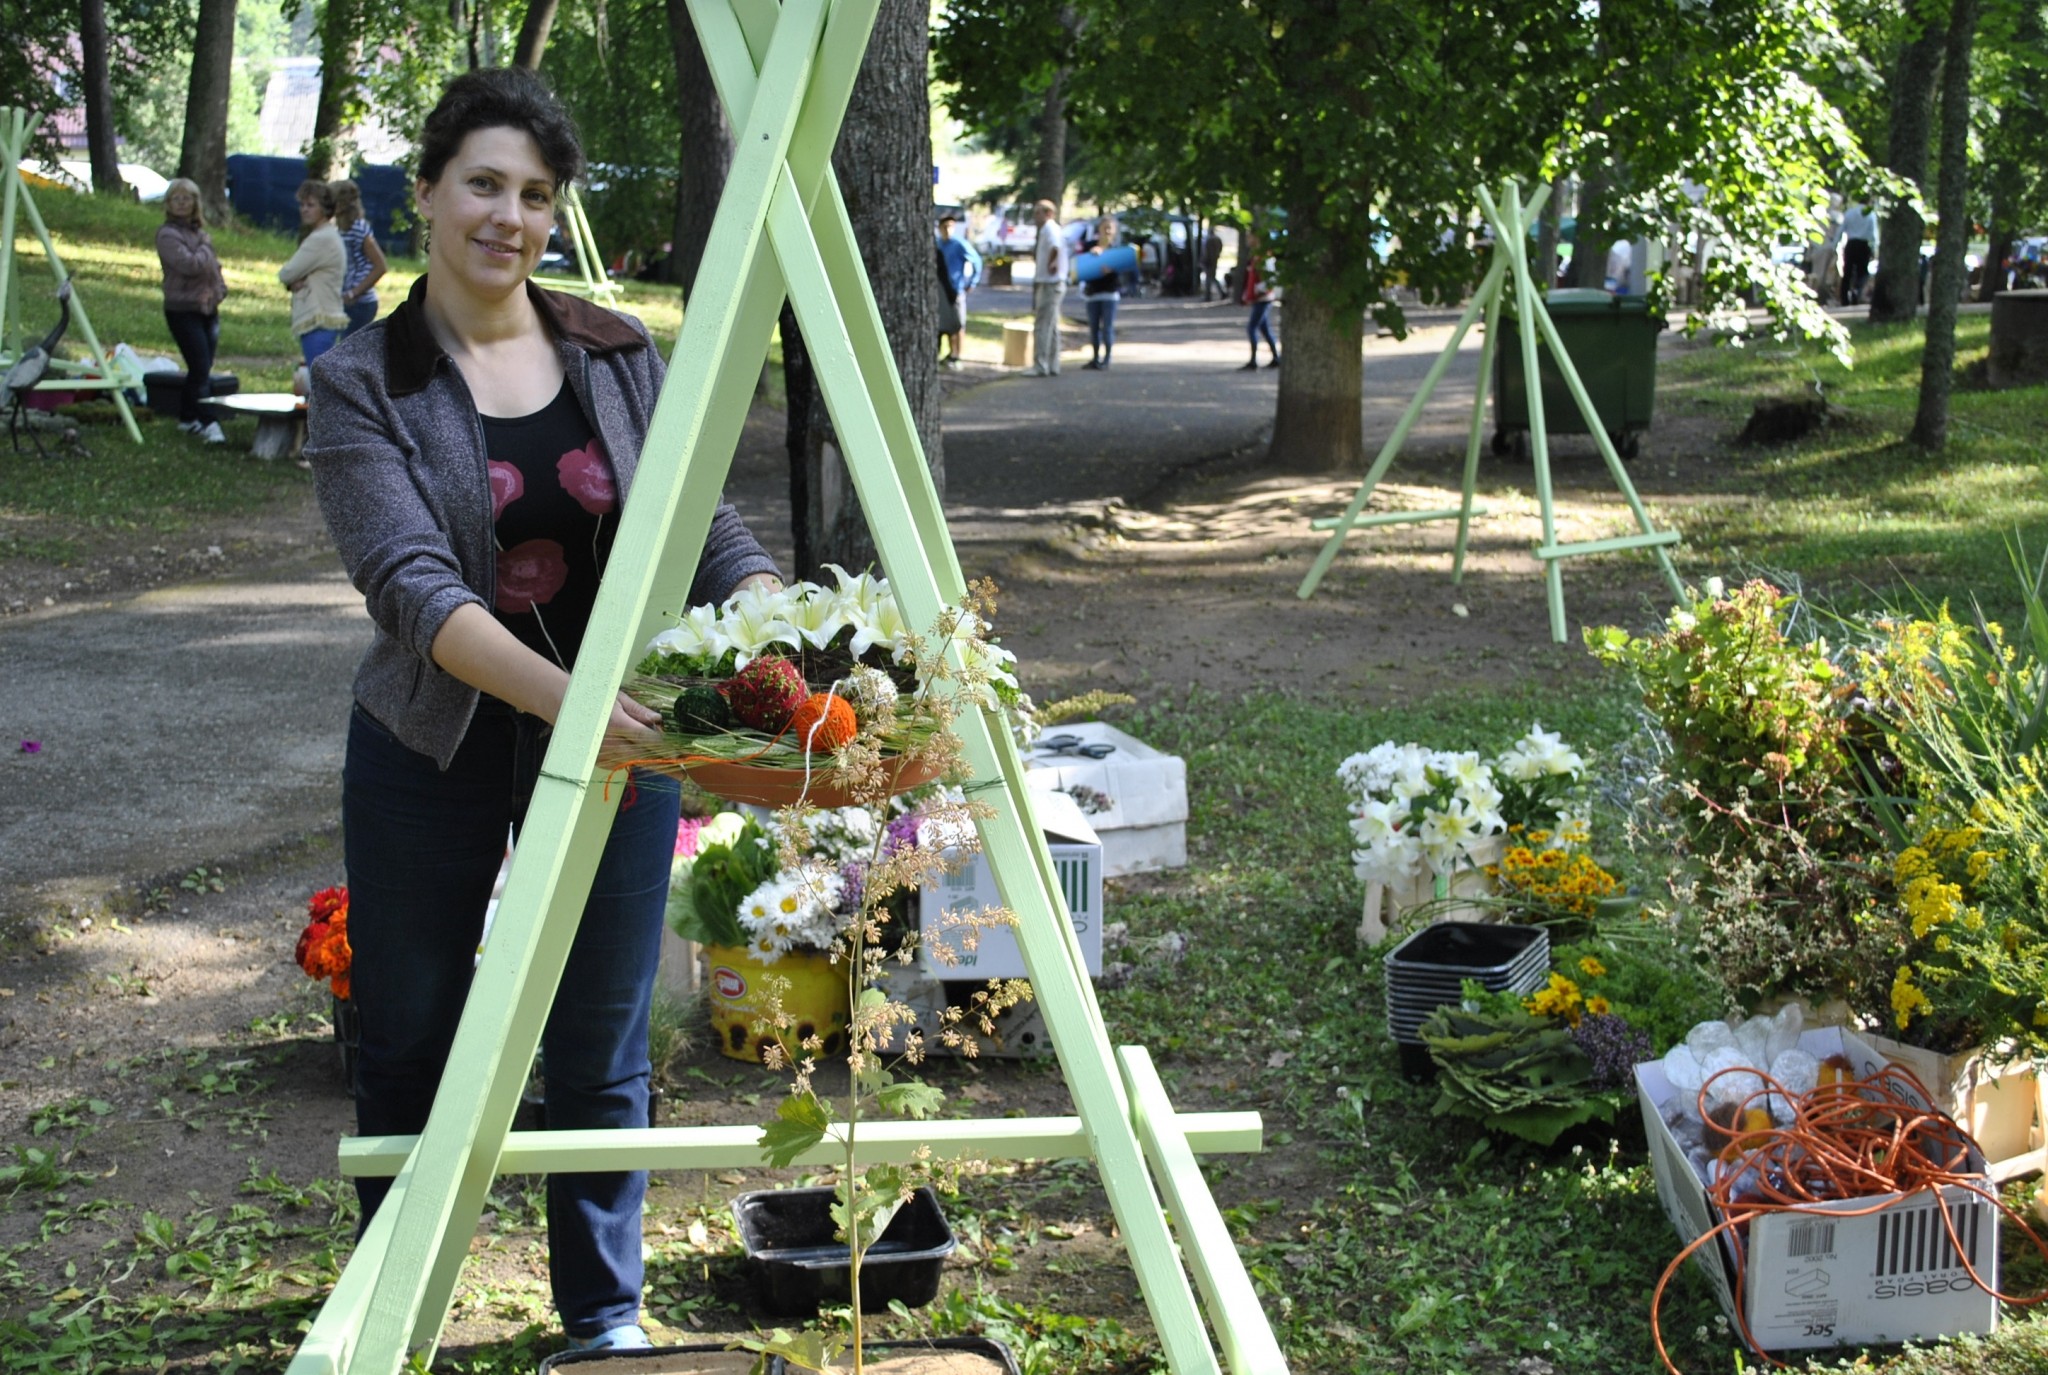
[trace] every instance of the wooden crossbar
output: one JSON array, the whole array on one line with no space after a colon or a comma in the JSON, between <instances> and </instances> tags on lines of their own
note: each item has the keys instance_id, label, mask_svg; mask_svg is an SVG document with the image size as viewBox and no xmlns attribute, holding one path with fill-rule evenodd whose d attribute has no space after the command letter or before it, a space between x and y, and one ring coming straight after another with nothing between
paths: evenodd
<instances>
[{"instance_id":1,"label":"wooden crossbar","mask_svg":"<svg viewBox=\"0 0 2048 1375\"><path fill-rule=\"evenodd\" d=\"M1488 508L1476 505L1468 510L1462 507L1412 511L1392 511L1361 516L1347 522L1341 517L1317 518L1311 522L1311 529L1319 531L1336 529L1342 526L1348 531L1382 526L1462 519L1489 514Z\"/></svg>"}]
</instances>

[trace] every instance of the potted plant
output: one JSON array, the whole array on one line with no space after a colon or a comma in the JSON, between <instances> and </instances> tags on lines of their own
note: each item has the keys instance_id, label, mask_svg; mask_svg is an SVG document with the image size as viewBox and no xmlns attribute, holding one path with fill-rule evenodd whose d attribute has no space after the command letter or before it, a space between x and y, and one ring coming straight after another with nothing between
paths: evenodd
<instances>
[{"instance_id":1,"label":"potted plant","mask_svg":"<svg viewBox=\"0 0 2048 1375\"><path fill-rule=\"evenodd\" d=\"M1879 859L1888 849L1865 775L1883 771L1882 741L1842 650L1813 632L1814 614L1802 599L1759 579L1729 591L1715 578L1673 608L1658 631L1638 636L1614 626L1586 631L1594 657L1631 675L1659 732L1663 790L1648 820L1651 845L1671 858L1669 898L1645 911L1696 926L1699 958L1721 982L1731 1005L1754 1007L1775 999L1805 1001L1814 1021L1836 1020L1883 1006L1889 983L1887 958L1896 946L1889 877Z\"/></svg>"},{"instance_id":2,"label":"potted plant","mask_svg":"<svg viewBox=\"0 0 2048 1375\"><path fill-rule=\"evenodd\" d=\"M1914 1070L1947 1109L1976 1135L2000 1177L2041 1165L2041 1125L2048 1125L2048 1100L2035 1069L2048 1057L2048 926L2041 917L2048 894L2048 809L2041 797L2048 717L2048 615L2036 578L2021 572L2028 639L2018 646L1980 612L1966 626L1940 606L1923 618L1885 621L1880 643L1865 657L1866 683L1898 767L1901 845L1891 862L1898 934L1879 1049Z\"/></svg>"},{"instance_id":3,"label":"potted plant","mask_svg":"<svg viewBox=\"0 0 2048 1375\"><path fill-rule=\"evenodd\" d=\"M795 1189L773 1206L750 1194L735 1207L743 1236L771 1243L748 1247L763 1267L790 1260L801 1296L830 1302L843 1275L847 1333L778 1330L742 1345L812 1370L835 1369L843 1354L857 1373L868 1366L865 1316L889 1299L930 1298L950 1239L929 1187L952 1167L921 1155L904 1162L870 1162L862 1156L861 1124L878 1113L924 1120L942 1107L944 1092L915 1077L929 1037L970 1052L975 1036L993 1034L995 1018L1029 994L1022 981L994 981L966 1007L948 1006L924 1026L915 1011L889 997L883 982L885 964L914 960L920 943L949 944L952 932L903 932L898 895L916 893L965 853L973 821L989 809L957 792L920 803L915 832L947 843L918 843L900 826L877 826L860 863L845 870L841 889L852 897L851 911L835 936L830 959L842 979L850 1012L842 1055L832 1057L821 1034L773 1040L762 1051L768 1063L791 1071L790 1089L760 1137L765 1161L781 1168L829 1142L836 1158L834 1182L813 1195ZM942 653L959 629L943 619L929 638L911 637L919 681L934 697L980 699L989 687L987 658ZM777 816L779 865L787 870L815 851L822 812L798 805ZM842 1058L848 1072L843 1096L821 1090L815 1075L828 1058ZM1004 911L985 911L963 921L962 942L972 943L975 928L1012 920ZM987 593L979 588L961 615L980 624ZM953 771L959 771L956 742L942 727L937 737ZM771 1019L779 1033L794 1031L788 1008L771 1006ZM870 777L863 803L880 806L886 784ZM887 1284L870 1280L871 1266L897 1269ZM772 1216L776 1234L763 1237L761 1224ZM1016 1368L998 1347L997 1368Z\"/></svg>"},{"instance_id":4,"label":"potted plant","mask_svg":"<svg viewBox=\"0 0 2048 1375\"><path fill-rule=\"evenodd\" d=\"M313 980L327 980L332 998L332 1023L344 1082L352 1085L360 1040L360 1016L351 999L350 972L353 954L347 937L348 891L344 885L317 890L308 901L308 920L295 945L294 957L301 970Z\"/></svg>"},{"instance_id":5,"label":"potted plant","mask_svg":"<svg viewBox=\"0 0 2048 1375\"><path fill-rule=\"evenodd\" d=\"M1392 920L1425 905L1434 919L1477 919L1483 909L1446 900L1481 897L1489 890L1489 868L1501 860L1509 830L1541 829L1546 844L1583 841L1587 828L1580 790L1586 766L1584 758L1539 724L1506 751L1487 761L1474 752L1454 753L1387 741L1343 761L1336 772L1350 802L1354 871L1367 885L1359 939L1371 945L1383 939Z\"/></svg>"}]
</instances>

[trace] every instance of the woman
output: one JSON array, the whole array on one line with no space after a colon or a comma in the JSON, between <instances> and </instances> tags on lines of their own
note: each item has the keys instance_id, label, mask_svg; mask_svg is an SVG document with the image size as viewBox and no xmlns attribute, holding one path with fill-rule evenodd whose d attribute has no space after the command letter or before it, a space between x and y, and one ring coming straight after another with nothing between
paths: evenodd
<instances>
[{"instance_id":1,"label":"woman","mask_svg":"<svg viewBox=\"0 0 2048 1375\"><path fill-rule=\"evenodd\" d=\"M334 225L335 197L327 182L307 179L296 192L302 226L308 231L297 249L279 271L279 278L292 293L291 329L299 341L304 361L308 366L333 346L350 323L341 298L348 254Z\"/></svg>"},{"instance_id":2,"label":"woman","mask_svg":"<svg viewBox=\"0 0 2048 1375\"><path fill-rule=\"evenodd\" d=\"M210 394L211 369L217 350L219 327L218 309L227 293L219 261L205 228L199 190L194 181L178 177L168 184L165 196L165 222L156 233L156 245L164 273L163 288L166 325L185 362L185 378L179 397L179 428L210 444L226 442L215 411L202 403Z\"/></svg>"},{"instance_id":3,"label":"woman","mask_svg":"<svg viewBox=\"0 0 2048 1375\"><path fill-rule=\"evenodd\" d=\"M307 455L331 535L375 622L374 640L357 673L343 782L353 990L363 1023L355 1092L361 1133L415 1133L423 1127L456 1029L508 825L519 826L575 660L661 385L664 363L640 322L530 284L562 193L584 163L573 125L537 75L521 69L482 69L453 80L422 130L415 192L419 217L431 229L427 271L396 310L313 366ZM648 1017L679 805L674 781L640 774L613 823L542 1039L550 1129L648 1125ZM642 1171L551 1176L547 1191L554 1304L577 1348L640 1347ZM773 564L729 505L717 507L689 600L718 603L746 585L780 586ZM621 694L611 711L610 733L645 753L658 717ZM366 1225L389 1182L358 1180Z\"/></svg>"},{"instance_id":4,"label":"woman","mask_svg":"<svg viewBox=\"0 0 2048 1375\"><path fill-rule=\"evenodd\" d=\"M1115 319L1121 296L1120 275L1113 271L1104 271L1084 283L1083 293L1090 337L1091 361L1085 366L1092 370L1108 370L1114 342ZM1084 252L1106 252L1116 246L1121 229L1115 216L1104 215L1099 218L1092 233L1083 245Z\"/></svg>"},{"instance_id":5,"label":"woman","mask_svg":"<svg viewBox=\"0 0 2048 1375\"><path fill-rule=\"evenodd\" d=\"M366 325L376 318L379 303L375 287L388 271L388 263L364 213L360 190L352 180L342 179L331 183L335 208L334 218L345 248L346 262L342 293L343 308L349 322L344 335Z\"/></svg>"},{"instance_id":6,"label":"woman","mask_svg":"<svg viewBox=\"0 0 2048 1375\"><path fill-rule=\"evenodd\" d=\"M1262 265L1257 256L1257 240L1247 231L1243 237L1243 256L1244 284L1242 299L1250 308L1246 329L1251 351L1250 361L1238 370L1258 370L1258 341L1263 334L1270 356L1267 368L1280 367L1280 358L1270 322L1271 307L1275 297L1268 275L1270 260Z\"/></svg>"}]
</instances>

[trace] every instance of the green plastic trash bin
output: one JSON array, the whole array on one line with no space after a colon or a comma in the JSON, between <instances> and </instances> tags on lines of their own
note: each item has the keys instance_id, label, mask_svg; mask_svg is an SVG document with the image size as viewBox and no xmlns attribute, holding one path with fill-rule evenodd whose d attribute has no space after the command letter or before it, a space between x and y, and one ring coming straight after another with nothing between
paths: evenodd
<instances>
[{"instance_id":1,"label":"green plastic trash bin","mask_svg":"<svg viewBox=\"0 0 2048 1375\"><path fill-rule=\"evenodd\" d=\"M1663 318L1650 312L1645 297L1619 297L1597 289L1557 289L1546 297L1546 307L1607 434L1622 457L1635 457L1639 434L1651 423L1655 390L1657 333L1666 327ZM1494 453L1525 452L1530 413L1519 327L1509 322L1496 346ZM1538 349L1546 427L1550 434L1583 434L1591 432L1539 331Z\"/></svg>"}]
</instances>

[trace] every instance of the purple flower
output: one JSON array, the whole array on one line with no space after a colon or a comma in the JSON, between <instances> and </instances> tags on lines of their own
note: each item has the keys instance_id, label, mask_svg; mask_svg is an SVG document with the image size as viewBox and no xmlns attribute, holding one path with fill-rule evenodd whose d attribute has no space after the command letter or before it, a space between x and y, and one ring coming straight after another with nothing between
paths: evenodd
<instances>
[{"instance_id":1,"label":"purple flower","mask_svg":"<svg viewBox=\"0 0 2048 1375\"><path fill-rule=\"evenodd\" d=\"M42 748L41 742L32 740L21 740L20 745L20 751L25 754L39 754Z\"/></svg>"},{"instance_id":2,"label":"purple flower","mask_svg":"<svg viewBox=\"0 0 2048 1375\"><path fill-rule=\"evenodd\" d=\"M1614 1014L1586 1014L1573 1031L1574 1040L1593 1066L1592 1087L1598 1090L1625 1090L1632 1087L1634 1066L1652 1058L1652 1044L1648 1035L1634 1028L1624 1017Z\"/></svg>"},{"instance_id":3,"label":"purple flower","mask_svg":"<svg viewBox=\"0 0 2048 1375\"><path fill-rule=\"evenodd\" d=\"M885 826L884 855L894 855L917 846L919 829L924 819L920 812L914 810L890 819Z\"/></svg>"}]
</instances>

